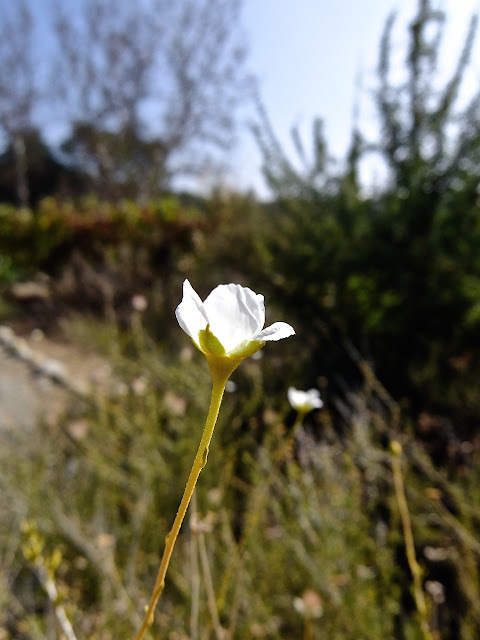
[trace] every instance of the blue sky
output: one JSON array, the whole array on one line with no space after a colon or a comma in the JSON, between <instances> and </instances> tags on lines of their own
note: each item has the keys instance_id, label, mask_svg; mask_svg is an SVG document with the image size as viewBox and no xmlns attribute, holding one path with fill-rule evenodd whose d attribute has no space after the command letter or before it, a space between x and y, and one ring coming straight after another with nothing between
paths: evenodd
<instances>
[{"instance_id":1,"label":"blue sky","mask_svg":"<svg viewBox=\"0 0 480 640\"><path fill-rule=\"evenodd\" d=\"M324 119L326 136L332 153L337 157L342 158L350 139L356 78L361 77L360 108L361 130L375 134L375 119L369 95L375 84L375 70L381 33L387 17L394 9L397 13L397 21L394 33L394 42L400 62L404 51L406 28L417 7L416 0L298 0L244 0L243 20L247 40L250 50L250 68L257 77L261 96L278 137L293 154L290 143L290 130L292 125L299 125L308 148L311 122L317 115ZM437 5L446 11L448 18L440 67L447 78L453 67L467 31L469 15L480 10L480 0L437 0ZM232 170L229 184L242 189L253 188L261 197L268 194L260 171L261 157L245 126L239 134L239 145L232 157ZM480 36L479 32L466 85L467 94L480 86ZM245 111L244 120L250 115Z\"/></svg>"},{"instance_id":2,"label":"blue sky","mask_svg":"<svg viewBox=\"0 0 480 640\"><path fill-rule=\"evenodd\" d=\"M370 94L376 85L375 74L380 39L387 16L393 11L397 12L394 42L400 69L404 57L407 26L416 12L418 0L243 0L243 29L250 52L249 67L257 79L259 92L275 132L290 156L294 157L290 134L293 124L299 127L307 148L311 139L311 125L315 117L322 117L330 152L340 160L344 157L351 135L354 100L359 98L361 131L375 138L376 120ZM227 185L240 190L253 189L261 198L269 194L261 173L261 157L246 123L254 116L253 109L245 107L241 116L243 124L238 133L238 144L230 155L230 173L226 181ZM446 80L451 73L466 35L470 15L480 12L480 0L432 0L433 4L444 10L448 17L440 67ZM478 32L472 62L466 80L466 95L480 88L480 32ZM46 0L29 0L41 22L40 34L44 31ZM187 183L187 187L208 189L213 177L209 175L195 184ZM381 167L369 166L367 180L381 179ZM63 0L72 4L77 0Z\"/></svg>"}]
</instances>

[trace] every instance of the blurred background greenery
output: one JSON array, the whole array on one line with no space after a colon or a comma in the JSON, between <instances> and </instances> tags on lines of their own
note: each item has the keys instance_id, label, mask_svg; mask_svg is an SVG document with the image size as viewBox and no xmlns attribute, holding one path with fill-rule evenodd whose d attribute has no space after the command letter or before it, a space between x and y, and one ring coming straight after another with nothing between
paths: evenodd
<instances>
[{"instance_id":1,"label":"blurred background greenery","mask_svg":"<svg viewBox=\"0 0 480 640\"><path fill-rule=\"evenodd\" d=\"M149 3L139 12L114 12L110 3L94 0L78 23L63 14L56 15L56 35L65 48L59 93L71 110L71 136L60 149L50 150L33 124L35 66L18 42L34 24L26 2L3 22L0 59L12 62L18 83L0 79L0 125L7 144L0 160L0 275L2 323L16 323L100 352L112 365L111 391L73 397L57 422L39 423L37 433L4 431L0 451L0 638L61 638L52 600L45 593L45 575L51 579L78 638L127 638L134 633L154 580L165 535L170 528L199 438L209 399L209 376L203 357L188 345L173 316L186 276L203 298L218 283L236 281L266 295L267 323L282 319L294 325L298 337L263 350L261 359L249 359L233 374L234 389L226 395L208 464L200 478L195 501L175 551L151 636L172 639L234 638L425 639L415 601L391 466L390 441L402 442L401 464L433 639L473 639L479 637L480 401L480 102L477 94L463 106L458 100L478 24L474 17L452 78L441 87L434 81L444 17L429 0L421 0L408 32L405 80L397 81L391 72L393 18L386 23L380 50L375 101L382 136L372 143L356 128L343 169L331 162L320 119L313 124L310 158L297 131L292 132L301 164L285 154L260 103L253 133L264 158L264 173L275 196L270 202L218 189L205 196L174 192L172 179L204 165L212 150L228 145L234 122L227 117L243 89L243 55L231 37L237 2L180 3L162 52L171 74L163 132L147 133L142 120L144 90L155 64L135 44L152 44L159 22L148 23ZM287 386L320 388L326 407L309 415L300 431L292 432L295 416L286 399ZM387 170L383 184L367 189L359 180L359 164L374 153ZM75 59L74 36L103 48L96 57ZM119 91L119 78L131 79L130 62L138 74ZM17 285L30 283L29 296Z\"/></svg>"}]
</instances>

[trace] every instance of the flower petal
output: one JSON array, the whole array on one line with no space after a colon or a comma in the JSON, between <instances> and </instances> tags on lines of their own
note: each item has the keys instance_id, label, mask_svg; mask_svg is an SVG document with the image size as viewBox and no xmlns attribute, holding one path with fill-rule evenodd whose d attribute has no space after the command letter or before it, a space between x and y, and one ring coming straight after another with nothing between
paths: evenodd
<instances>
[{"instance_id":1,"label":"flower petal","mask_svg":"<svg viewBox=\"0 0 480 640\"><path fill-rule=\"evenodd\" d=\"M255 334L263 327L265 315L263 296L255 293L250 289L234 284L217 286L205 300L204 308L211 332L216 336L225 349L227 353L233 350L243 342L252 340Z\"/></svg>"},{"instance_id":2,"label":"flower petal","mask_svg":"<svg viewBox=\"0 0 480 640\"><path fill-rule=\"evenodd\" d=\"M204 310L204 306L200 298L193 288L188 280L185 280L183 284L183 297L181 302L177 307L175 313L178 322L180 326L192 339L199 347L199 331L206 328L208 321Z\"/></svg>"},{"instance_id":3,"label":"flower petal","mask_svg":"<svg viewBox=\"0 0 480 640\"><path fill-rule=\"evenodd\" d=\"M287 393L289 402L294 409L301 412L308 412L312 410L322 408L324 403L321 399L319 389L310 389L307 391L298 390L290 386Z\"/></svg>"},{"instance_id":4,"label":"flower petal","mask_svg":"<svg viewBox=\"0 0 480 640\"><path fill-rule=\"evenodd\" d=\"M253 339L263 341L275 341L286 338L290 336L295 335L295 331L292 326L284 322L277 322L266 328L253 337Z\"/></svg>"},{"instance_id":5,"label":"flower petal","mask_svg":"<svg viewBox=\"0 0 480 640\"><path fill-rule=\"evenodd\" d=\"M288 388L287 395L290 404L293 408L297 408L297 407L302 405L304 400L303 396L303 392L299 391L294 387L292 386Z\"/></svg>"},{"instance_id":6,"label":"flower petal","mask_svg":"<svg viewBox=\"0 0 480 640\"><path fill-rule=\"evenodd\" d=\"M246 313L250 315L254 334L263 329L265 322L265 315L264 296L261 294L257 294L248 287L242 287L239 285L228 285L231 286L236 287L236 295L240 306Z\"/></svg>"},{"instance_id":7,"label":"flower petal","mask_svg":"<svg viewBox=\"0 0 480 640\"><path fill-rule=\"evenodd\" d=\"M312 389L307 390L306 395L308 402L311 406L314 409L319 408L317 409L322 408L324 403L321 399L320 393L318 389L316 389L312 388Z\"/></svg>"}]
</instances>

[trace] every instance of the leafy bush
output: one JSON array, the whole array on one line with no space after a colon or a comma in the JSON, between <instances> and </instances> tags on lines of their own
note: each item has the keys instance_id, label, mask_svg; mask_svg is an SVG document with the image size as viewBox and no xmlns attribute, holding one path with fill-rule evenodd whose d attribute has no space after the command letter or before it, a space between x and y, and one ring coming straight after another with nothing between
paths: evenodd
<instances>
[{"instance_id":1,"label":"leafy bush","mask_svg":"<svg viewBox=\"0 0 480 640\"><path fill-rule=\"evenodd\" d=\"M381 132L378 141L368 142L355 130L345 168L333 172L320 124L314 126L313 157L302 172L283 153L265 117L256 134L264 156L266 174L283 210L272 214L273 219L264 236L279 298L298 312L299 322L308 317L306 329L315 348L313 361L331 359L337 372L348 378L342 353L352 345L373 364L380 378L399 397L406 397L415 410L426 408L454 415L459 430L473 427L479 410L478 282L480 274L480 207L478 198L480 121L478 94L465 106L460 108L458 98L464 72L467 67L475 36L476 18L472 19L453 77L440 89L435 73L441 40L441 29L445 16L428 2L419 2L418 11L409 28L406 82L398 83L391 80L391 43L394 15L387 22L380 50L377 90L375 96ZM374 152L389 172L383 185L365 192L359 180L361 162Z\"/></svg>"}]
</instances>

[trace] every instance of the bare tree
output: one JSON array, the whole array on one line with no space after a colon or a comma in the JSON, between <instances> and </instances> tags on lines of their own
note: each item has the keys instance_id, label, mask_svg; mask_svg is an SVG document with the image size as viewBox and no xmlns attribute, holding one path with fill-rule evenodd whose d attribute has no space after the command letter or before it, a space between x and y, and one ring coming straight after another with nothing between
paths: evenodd
<instances>
[{"instance_id":1,"label":"bare tree","mask_svg":"<svg viewBox=\"0 0 480 640\"><path fill-rule=\"evenodd\" d=\"M234 121L234 114L238 99L238 89L246 79L241 74L246 50L232 38L233 25L238 23L240 8L240 0L186 0L176 4L172 3L176 28L171 32L163 53L165 59L167 98L163 107L163 125L167 134L165 139L167 147L176 151L184 150L182 170L198 169L192 162L191 152L197 143L225 147L230 144Z\"/></svg>"},{"instance_id":2,"label":"bare tree","mask_svg":"<svg viewBox=\"0 0 480 640\"><path fill-rule=\"evenodd\" d=\"M37 96L35 77L35 65L31 46L33 29L32 14L24 0L12 3L2 3L0 11L0 131L13 152L16 172L16 189L19 206L27 207L29 203L29 194L27 172L27 160L25 144L25 135L33 130L33 113Z\"/></svg>"},{"instance_id":3,"label":"bare tree","mask_svg":"<svg viewBox=\"0 0 480 640\"><path fill-rule=\"evenodd\" d=\"M67 147L73 158L79 162L107 187L130 182L144 197L167 187L174 176L196 174L204 167L213 150L228 147L232 139L235 109L241 96L245 74L244 70L245 50L241 45L237 27L241 0L142 0L132 3L115 0L83 0L69 13L58 3L55 14L55 32L62 53L56 73L62 103L72 125L72 136Z\"/></svg>"}]
</instances>

